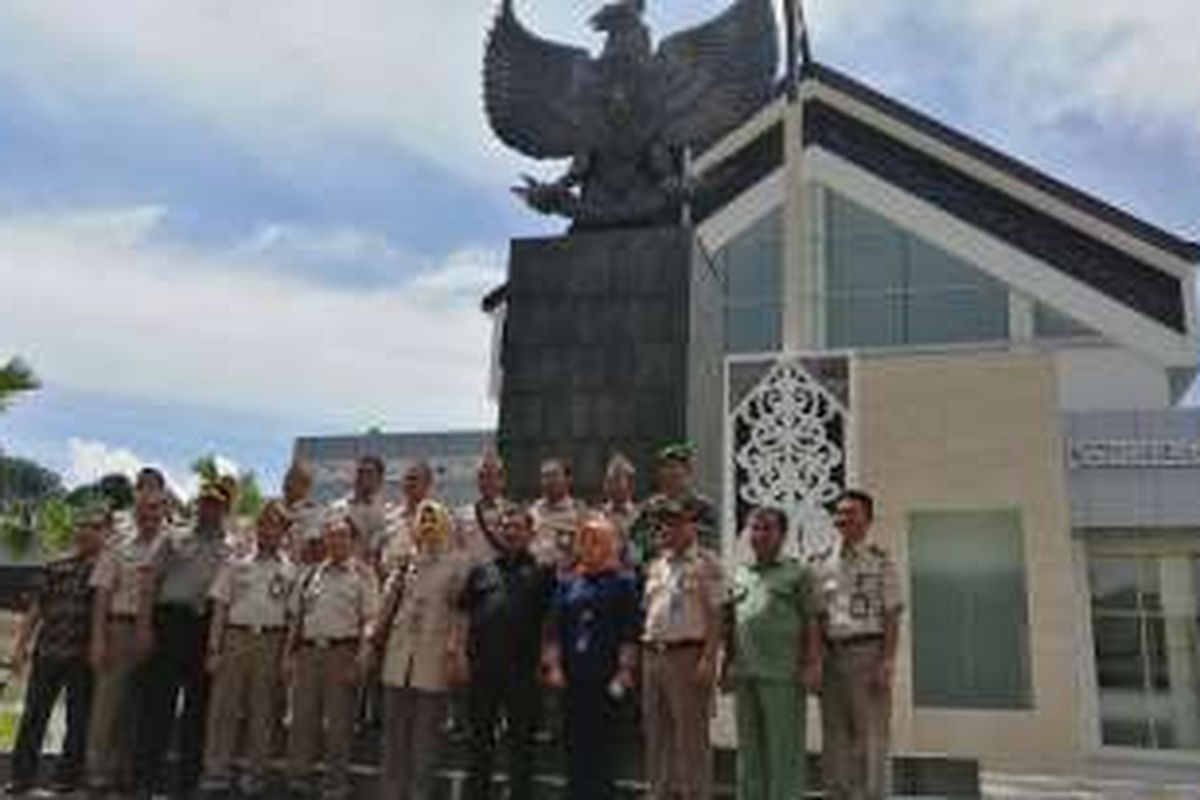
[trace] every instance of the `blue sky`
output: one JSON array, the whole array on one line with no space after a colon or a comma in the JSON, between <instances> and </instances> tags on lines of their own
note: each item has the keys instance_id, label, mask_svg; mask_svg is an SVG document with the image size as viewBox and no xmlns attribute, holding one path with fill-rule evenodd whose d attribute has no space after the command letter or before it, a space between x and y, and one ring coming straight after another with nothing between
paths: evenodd
<instances>
[{"instance_id":1,"label":"blue sky","mask_svg":"<svg viewBox=\"0 0 1200 800\"><path fill-rule=\"evenodd\" d=\"M476 307L480 294L501 279L507 238L556 229L513 204L506 190L519 171L550 172L503 150L489 135L479 105L479 61L492 0L357 0L230 4L213 0L118 0L84 5L71 0L6 0L0 7L0 357L19 352L35 364L47 386L0 418L0 448L39 459L77 482L142 462L161 463L182 482L187 462L210 450L276 481L296 434L353 431L375 426L398 430L490 426L496 413L485 397L489 326ZM809 0L816 56L976 136L1182 235L1200 239L1200 83L1200 27L1189 0L1089 0L957 2L953 0ZM549 36L597 45L583 30L596 1L518 0L518 10L530 25ZM724 0L648 0L650 19L659 32L698 22L725 6Z\"/></svg>"}]
</instances>

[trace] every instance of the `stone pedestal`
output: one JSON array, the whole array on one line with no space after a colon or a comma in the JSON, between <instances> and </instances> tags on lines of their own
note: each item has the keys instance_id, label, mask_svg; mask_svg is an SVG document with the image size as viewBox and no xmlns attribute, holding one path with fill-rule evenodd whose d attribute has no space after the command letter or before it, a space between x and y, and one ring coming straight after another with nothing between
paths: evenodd
<instances>
[{"instance_id":1,"label":"stone pedestal","mask_svg":"<svg viewBox=\"0 0 1200 800\"><path fill-rule=\"evenodd\" d=\"M689 438L698 445L697 474L699 489L718 497L723 338L723 292L715 270L698 246L692 229L676 227L580 233L554 238L517 240L512 243L501 364L499 447L509 466L510 493L516 498L537 496L539 460L555 455L569 459L574 471L577 496L590 499L599 496L605 464L613 452L621 451L637 464L639 493L653 488L653 453L662 443Z\"/></svg>"}]
</instances>

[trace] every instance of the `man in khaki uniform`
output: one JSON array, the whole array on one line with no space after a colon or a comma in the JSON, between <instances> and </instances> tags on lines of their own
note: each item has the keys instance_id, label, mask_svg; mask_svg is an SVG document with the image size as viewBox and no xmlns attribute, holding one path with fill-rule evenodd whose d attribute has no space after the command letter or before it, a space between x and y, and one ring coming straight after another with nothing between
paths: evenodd
<instances>
[{"instance_id":1,"label":"man in khaki uniform","mask_svg":"<svg viewBox=\"0 0 1200 800\"><path fill-rule=\"evenodd\" d=\"M574 561L574 537L582 515L586 510L586 506L571 495L570 468L561 459L553 458L541 462L540 473L542 495L529 507L534 523L534 539L529 549L539 564L552 566L561 571L569 569Z\"/></svg>"},{"instance_id":2,"label":"man in khaki uniform","mask_svg":"<svg viewBox=\"0 0 1200 800\"><path fill-rule=\"evenodd\" d=\"M243 795L259 792L272 755L280 683L279 666L286 634L288 600L298 571L281 547L289 519L283 505L274 501L265 506L256 520L256 550L229 563L221 570L210 592L214 608L208 648L208 662L214 678L206 742L204 787L206 791L228 792L231 788L231 763L244 716L249 769L242 787Z\"/></svg>"},{"instance_id":3,"label":"man in khaki uniform","mask_svg":"<svg viewBox=\"0 0 1200 800\"><path fill-rule=\"evenodd\" d=\"M693 485L693 448L689 443L681 442L662 447L657 454L656 492L646 499L631 527L630 536L632 556L636 565L643 566L651 561L657 553L661 531L661 508L670 501L683 502L695 509L697 537L701 545L717 553L721 547L719 528L715 505L705 496L697 492Z\"/></svg>"},{"instance_id":4,"label":"man in khaki uniform","mask_svg":"<svg viewBox=\"0 0 1200 800\"><path fill-rule=\"evenodd\" d=\"M622 454L618 453L612 456L606 468L604 483L604 498L598 509L614 524L619 539L620 551L623 562L630 563L632 559L630 544L631 530L640 510L635 498L635 488L636 468L632 462Z\"/></svg>"},{"instance_id":5,"label":"man in khaki uniform","mask_svg":"<svg viewBox=\"0 0 1200 800\"><path fill-rule=\"evenodd\" d=\"M313 481L311 471L302 462L294 462L289 468L284 478L282 489L283 495L282 509L288 521L288 527L285 539L286 547L293 561L298 563L304 560L305 552L314 541L319 541L321 536L322 505L310 497Z\"/></svg>"},{"instance_id":6,"label":"man in khaki uniform","mask_svg":"<svg viewBox=\"0 0 1200 800\"><path fill-rule=\"evenodd\" d=\"M293 716L288 745L288 771L291 784L302 792L306 787L306 778L323 753L327 772L327 797L349 796L348 765L352 741L357 692L370 652L368 635L379 608L378 582L373 569L353 557L354 542L351 527L343 515L334 515L323 524L327 558L302 584L294 595L297 606L285 650L288 661L285 671L295 675Z\"/></svg>"},{"instance_id":7,"label":"man in khaki uniform","mask_svg":"<svg viewBox=\"0 0 1200 800\"><path fill-rule=\"evenodd\" d=\"M821 687L823 747L823 773L827 794L836 800L879 800L889 795L888 762L890 703L902 605L895 566L885 549L866 541L874 510L873 498L865 492L850 489L837 500L834 521L841 536L840 554L829 550L814 557L824 658L811 660L806 684Z\"/></svg>"},{"instance_id":8,"label":"man in khaki uniform","mask_svg":"<svg viewBox=\"0 0 1200 800\"><path fill-rule=\"evenodd\" d=\"M711 796L712 753L709 738L709 722L722 638L722 614L727 595L719 556L697 544L697 508L686 502L672 500L662 504L663 550L647 567L643 637L643 706L646 737L647 771L652 797L658 800L695 800Z\"/></svg>"},{"instance_id":9,"label":"man in khaki uniform","mask_svg":"<svg viewBox=\"0 0 1200 800\"><path fill-rule=\"evenodd\" d=\"M371 454L360 456L357 462L353 491L351 496L338 503L338 511L345 514L352 524L356 538L356 553L370 564L376 563L383 545L391 533L391 511L384 497L386 466L382 458Z\"/></svg>"},{"instance_id":10,"label":"man in khaki uniform","mask_svg":"<svg viewBox=\"0 0 1200 800\"><path fill-rule=\"evenodd\" d=\"M472 565L490 561L502 552L504 547L502 530L505 511L511 504L505 499L506 475L504 463L496 452L487 452L481 458L476 472L478 497L475 502L458 510L454 534L456 546L466 554Z\"/></svg>"},{"instance_id":11,"label":"man in khaki uniform","mask_svg":"<svg viewBox=\"0 0 1200 800\"><path fill-rule=\"evenodd\" d=\"M379 543L379 566L381 575L387 575L411 560L416 550L417 510L421 503L430 497L433 487L433 471L426 461L416 461L406 468L401 481L402 503L398 509L389 509L386 528Z\"/></svg>"},{"instance_id":12,"label":"man in khaki uniform","mask_svg":"<svg viewBox=\"0 0 1200 800\"><path fill-rule=\"evenodd\" d=\"M116 788L130 777L132 738L135 711L130 684L135 669L148 653L137 641L137 617L164 525L166 505L163 495L147 493L139 497L134 513L135 533L114 543L101 555L89 582L95 591L93 606L90 662L95 673L94 697L88 736L87 759L88 782L93 789L100 792Z\"/></svg>"}]
</instances>

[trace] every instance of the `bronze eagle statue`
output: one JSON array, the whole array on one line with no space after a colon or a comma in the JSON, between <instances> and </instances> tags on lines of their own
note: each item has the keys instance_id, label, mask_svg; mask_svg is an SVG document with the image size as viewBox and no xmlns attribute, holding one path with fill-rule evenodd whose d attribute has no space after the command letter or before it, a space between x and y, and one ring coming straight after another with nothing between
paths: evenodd
<instances>
[{"instance_id":1,"label":"bronze eagle statue","mask_svg":"<svg viewBox=\"0 0 1200 800\"><path fill-rule=\"evenodd\" d=\"M484 68L485 108L491 126L503 143L534 159L571 159L568 171L555 181L543 183L523 175L524 185L513 189L535 210L572 219L574 229L676 224L690 190L683 166L688 153L708 146L752 115L771 98L778 65L778 38L772 0L735 0L725 12L704 24L673 34L654 47L649 27L643 22L644 0L615 0L591 17L591 27L607 36L596 58L584 49L547 41L528 31L518 19L511 0L502 1L487 43Z\"/></svg>"}]
</instances>

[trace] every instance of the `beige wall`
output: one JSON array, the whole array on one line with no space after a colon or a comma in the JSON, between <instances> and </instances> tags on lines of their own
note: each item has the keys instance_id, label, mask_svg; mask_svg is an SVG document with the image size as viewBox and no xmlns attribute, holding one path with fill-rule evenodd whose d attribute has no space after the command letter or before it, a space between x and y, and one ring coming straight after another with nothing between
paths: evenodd
<instances>
[{"instance_id":1,"label":"beige wall","mask_svg":"<svg viewBox=\"0 0 1200 800\"><path fill-rule=\"evenodd\" d=\"M853 397L859 483L877 495L879 510L875 536L894 551L907 587L906 527L911 510L1020 508L1024 528L1034 706L1032 711L957 711L913 708L909 670L911 657L907 633L902 643L893 728L896 751L945 753L979 758L987 770L1056 771L1078 767L1082 749L1078 631L1064 462L1058 410L1058 377L1052 355L1031 353L976 354L865 358L856 362Z\"/></svg>"}]
</instances>

